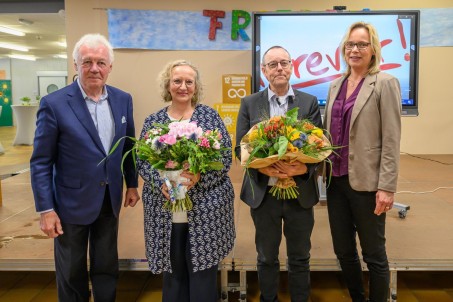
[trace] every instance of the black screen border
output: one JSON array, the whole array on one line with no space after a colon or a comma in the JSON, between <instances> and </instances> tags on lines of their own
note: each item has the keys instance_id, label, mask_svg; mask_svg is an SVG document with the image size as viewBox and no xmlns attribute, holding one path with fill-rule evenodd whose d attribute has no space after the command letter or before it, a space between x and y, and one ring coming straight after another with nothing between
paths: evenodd
<instances>
[{"instance_id":1,"label":"black screen border","mask_svg":"<svg viewBox=\"0 0 453 302\"><path fill-rule=\"evenodd\" d=\"M418 116L419 113L418 108L419 103L418 96L419 65L420 31L420 10L382 10L378 11L340 11L334 12L328 11L306 12L289 11L257 12L252 12L252 24L253 28L252 33L252 92L258 92L260 88L261 65L260 58L261 60L260 37L260 16L286 16L303 15L312 16L357 15L390 15L413 16L413 21L411 32L411 41L410 45L414 45L414 50L411 49L411 54L409 82L411 87L410 94L414 101L414 105L408 105L402 104L402 115L407 116ZM324 105L320 105L321 110L324 111Z\"/></svg>"}]
</instances>

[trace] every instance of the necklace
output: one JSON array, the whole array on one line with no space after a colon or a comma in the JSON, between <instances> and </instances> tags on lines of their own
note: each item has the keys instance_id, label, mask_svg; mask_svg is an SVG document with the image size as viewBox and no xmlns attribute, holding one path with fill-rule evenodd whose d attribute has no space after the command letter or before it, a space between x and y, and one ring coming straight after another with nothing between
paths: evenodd
<instances>
[{"instance_id":1,"label":"necklace","mask_svg":"<svg viewBox=\"0 0 453 302\"><path fill-rule=\"evenodd\" d=\"M358 81L353 81L349 79L348 78L348 83L351 87L355 87L357 82Z\"/></svg>"},{"instance_id":2,"label":"necklace","mask_svg":"<svg viewBox=\"0 0 453 302\"><path fill-rule=\"evenodd\" d=\"M193 109L192 106L190 110L185 109L182 113L180 112L176 112L172 105L170 105L167 109L167 113L170 117L175 119L176 120L183 120L190 119L193 113Z\"/></svg>"}]
</instances>

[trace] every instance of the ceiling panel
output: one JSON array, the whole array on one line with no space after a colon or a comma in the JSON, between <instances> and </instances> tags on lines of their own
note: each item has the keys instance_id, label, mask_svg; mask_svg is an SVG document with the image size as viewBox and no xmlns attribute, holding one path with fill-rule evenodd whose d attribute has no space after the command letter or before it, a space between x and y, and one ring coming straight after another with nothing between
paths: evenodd
<instances>
[{"instance_id":1,"label":"ceiling panel","mask_svg":"<svg viewBox=\"0 0 453 302\"><path fill-rule=\"evenodd\" d=\"M18 30L25 32L25 36L16 36L0 32L0 43L9 43L29 48L29 52L25 52L14 50L9 50L4 48L0 48L0 57L7 57L12 54L27 55L34 55L38 59L43 58L48 59L60 54L66 53L66 47L62 47L58 42L66 42L65 29L65 22L64 9L57 13L34 13L0 14L0 26ZM24 24L19 21L21 19L30 21L30 25Z\"/></svg>"}]
</instances>

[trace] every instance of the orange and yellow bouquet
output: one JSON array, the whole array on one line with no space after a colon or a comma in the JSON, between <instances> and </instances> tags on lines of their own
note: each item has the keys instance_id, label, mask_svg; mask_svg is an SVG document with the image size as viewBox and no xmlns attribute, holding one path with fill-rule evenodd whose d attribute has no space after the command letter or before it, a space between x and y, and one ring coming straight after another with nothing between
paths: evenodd
<instances>
[{"instance_id":1,"label":"orange and yellow bouquet","mask_svg":"<svg viewBox=\"0 0 453 302\"><path fill-rule=\"evenodd\" d=\"M321 128L317 127L307 119L301 120L297 119L299 107L290 110L283 116L276 116L261 122L252 127L246 135L241 139L241 164L247 168L252 168L257 169L269 166L280 160L291 162L298 160L303 163L317 163L326 159L331 153L333 148ZM296 198L298 193L296 184L293 178L279 178L277 182L272 188L270 192L279 199L283 199Z\"/></svg>"}]
</instances>

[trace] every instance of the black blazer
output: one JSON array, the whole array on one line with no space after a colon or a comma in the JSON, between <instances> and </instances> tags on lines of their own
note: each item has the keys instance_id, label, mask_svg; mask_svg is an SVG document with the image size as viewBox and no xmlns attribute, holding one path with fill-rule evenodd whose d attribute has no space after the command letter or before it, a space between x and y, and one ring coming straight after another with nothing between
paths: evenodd
<instances>
[{"instance_id":1,"label":"black blazer","mask_svg":"<svg viewBox=\"0 0 453 302\"><path fill-rule=\"evenodd\" d=\"M270 105L268 99L268 88L242 99L238 115L236 130L236 141L235 152L237 157L240 158L240 142L242 138L249 130L255 124L270 117ZM269 176L260 173L255 169L248 169L244 175L240 196L241 200L248 204L252 208L257 208L261 203L268 188ZM319 192L317 182L317 170L320 164L309 164L307 174L294 177L299 193L297 198L301 206L305 208L309 208L315 205L319 200ZM298 119L309 119L315 126L322 127L322 121L317 99L316 97L306 93L294 90L295 97L288 100L288 110L299 106Z\"/></svg>"}]
</instances>

